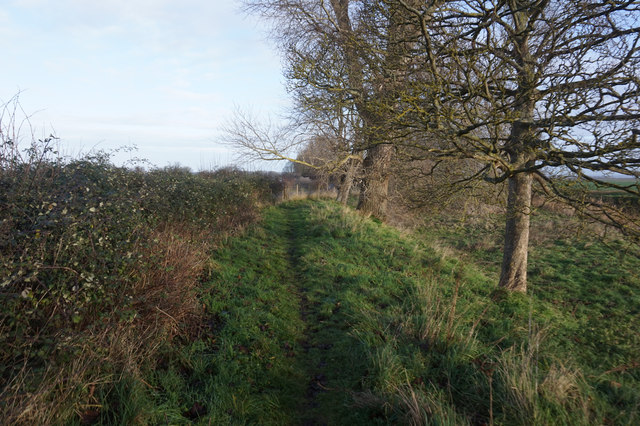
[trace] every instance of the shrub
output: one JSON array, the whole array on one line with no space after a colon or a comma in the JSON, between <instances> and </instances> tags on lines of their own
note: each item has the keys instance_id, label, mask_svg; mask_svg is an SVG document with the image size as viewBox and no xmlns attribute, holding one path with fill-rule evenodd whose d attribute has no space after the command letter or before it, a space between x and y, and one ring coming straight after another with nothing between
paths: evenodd
<instances>
[{"instance_id":1,"label":"shrub","mask_svg":"<svg viewBox=\"0 0 640 426\"><path fill-rule=\"evenodd\" d=\"M146 171L113 166L108 154L100 152L72 160L59 158L52 148L53 137L34 142L26 152L18 149L10 135L14 126L3 125L0 155L0 353L0 416L5 422L26 424L64 422L77 413L82 421L92 416L115 418L113 405L107 410L97 395L105 395L127 377L140 378L139 370L160 344L185 330L200 313L197 285L207 266L209 250L216 241L257 218L260 205L271 202L279 181L273 176L231 169L197 174L176 167Z\"/></svg>"}]
</instances>

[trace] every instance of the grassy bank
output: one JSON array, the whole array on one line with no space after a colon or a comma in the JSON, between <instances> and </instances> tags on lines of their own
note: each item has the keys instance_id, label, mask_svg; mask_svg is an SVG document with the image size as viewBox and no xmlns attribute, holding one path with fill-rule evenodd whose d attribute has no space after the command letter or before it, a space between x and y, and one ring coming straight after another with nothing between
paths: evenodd
<instances>
[{"instance_id":1,"label":"grassy bank","mask_svg":"<svg viewBox=\"0 0 640 426\"><path fill-rule=\"evenodd\" d=\"M462 220L436 215L419 232L402 232L368 219L331 202L301 200L270 207L279 184L272 176L228 170L196 174L177 168L144 171L114 167L104 155L69 161L42 158L3 163L0 175L1 200L0 419L10 424L525 424L635 424L640 411L640 276L640 261L630 248L617 240L590 238L591 229L568 217L541 209L533 217L529 294L510 295L496 290L501 254L501 216L496 214Z\"/></svg>"},{"instance_id":2,"label":"grassy bank","mask_svg":"<svg viewBox=\"0 0 640 426\"><path fill-rule=\"evenodd\" d=\"M544 332L543 348L561 364L572 367L584 383L591 409L598 413L597 422L608 424L632 424L637 421L640 408L639 382L640 378L640 333L640 263L637 247L614 238L603 237L602 230L570 216L540 208L532 218L531 242L529 251L528 302L531 320ZM464 221L443 217L435 218L419 233L424 239L448 255L481 267L483 273L497 281L502 254L502 230L504 219L501 215L468 218Z\"/></svg>"},{"instance_id":3,"label":"grassy bank","mask_svg":"<svg viewBox=\"0 0 640 426\"><path fill-rule=\"evenodd\" d=\"M639 384L637 357L640 347L637 334L640 285L637 276L637 259L626 257L598 272L584 266L611 260L603 246L549 243L544 265L534 260L530 295L508 295L495 290L495 249L473 250L475 257L450 248L441 240L437 248L422 235L409 235L360 217L330 202L297 201L266 210L261 224L215 253L212 277L202 289L201 299L206 307L206 320L198 330L199 338L163 358L149 383L155 392L153 422L183 423L338 424L547 424L632 424L638 420ZM571 260L584 257L584 264Z\"/></svg>"}]
</instances>

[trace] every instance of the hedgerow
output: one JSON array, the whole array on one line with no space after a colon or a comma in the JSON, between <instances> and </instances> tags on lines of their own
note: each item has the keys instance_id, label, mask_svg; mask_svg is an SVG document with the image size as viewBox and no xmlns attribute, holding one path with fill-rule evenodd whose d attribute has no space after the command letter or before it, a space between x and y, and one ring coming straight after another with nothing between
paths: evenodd
<instances>
[{"instance_id":1,"label":"hedgerow","mask_svg":"<svg viewBox=\"0 0 640 426\"><path fill-rule=\"evenodd\" d=\"M272 202L280 184L272 175L229 169L198 174L176 167L150 170L132 169L112 165L108 154L99 153L72 160L60 159L50 147L51 137L35 143L25 155L19 153L5 131L0 152L0 351L0 417L11 423L52 423L79 417L84 422L105 414L104 396L121 381L140 377L139 371L160 345L186 329L201 314L196 285L206 269L211 246L223 237L256 219L260 205Z\"/></svg>"}]
</instances>

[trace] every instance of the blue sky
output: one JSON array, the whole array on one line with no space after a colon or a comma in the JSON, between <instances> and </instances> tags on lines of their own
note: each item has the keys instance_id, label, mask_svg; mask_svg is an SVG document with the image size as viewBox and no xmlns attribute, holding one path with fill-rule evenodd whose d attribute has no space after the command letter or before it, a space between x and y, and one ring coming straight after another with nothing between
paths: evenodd
<instances>
[{"instance_id":1,"label":"blue sky","mask_svg":"<svg viewBox=\"0 0 640 426\"><path fill-rule=\"evenodd\" d=\"M0 70L0 100L6 102L19 91L22 109L34 114L31 120L39 137L53 132L61 138L60 149L71 156L94 149L110 150L122 146L138 146L137 156L146 158L158 166L178 163L196 169L222 166L232 161L233 153L216 142L221 124L231 118L235 105L262 113L278 114L288 105L282 77L280 60L272 44L266 41L266 28L257 19L245 16L236 1L203 0L3 0L0 4L0 49L3 58ZM132 154L116 154L115 161L122 161ZM284 164L272 164L269 168L280 169Z\"/></svg>"}]
</instances>

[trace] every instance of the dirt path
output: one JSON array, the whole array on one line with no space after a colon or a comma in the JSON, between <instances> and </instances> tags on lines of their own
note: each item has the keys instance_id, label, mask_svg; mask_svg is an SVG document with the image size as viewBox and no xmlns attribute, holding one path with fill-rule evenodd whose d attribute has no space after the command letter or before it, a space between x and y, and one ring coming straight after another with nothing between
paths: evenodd
<instances>
[{"instance_id":1,"label":"dirt path","mask_svg":"<svg viewBox=\"0 0 640 426\"><path fill-rule=\"evenodd\" d=\"M359 376L363 371L361 365L364 355L358 351L359 344L349 332L349 316L353 314L343 309L344 288L311 273L309 269L314 266L304 256L317 248L312 237L313 224L309 222L309 214L300 207L284 207L286 213L288 245L287 251L299 300L300 318L304 325L303 333L297 344L298 363L304 371L306 379L306 388L304 398L300 408L300 425L320 425L341 423L336 413L347 410L352 403L351 392L357 390L355 385L361 381Z\"/></svg>"},{"instance_id":2,"label":"dirt path","mask_svg":"<svg viewBox=\"0 0 640 426\"><path fill-rule=\"evenodd\" d=\"M332 260L332 250L322 248L327 242L327 235L319 233L318 220L312 218L312 205L308 203L288 203L266 211L262 224L241 238L233 239L215 254L216 266L209 283L205 285L203 302L215 325L206 337L190 350L191 354L183 367L168 371L163 386L176 391L166 391L167 398L177 398L169 403L177 407L203 406L199 424L275 424L283 425L370 424L367 410L354 406L353 394L362 390L363 379L368 373L367 355L351 324L361 311L360 301L365 293L363 289L330 274L337 268L326 268L325 264ZM186 382L175 382L177 376L183 376ZM180 408L180 417L184 417L184 408Z\"/></svg>"}]
</instances>

